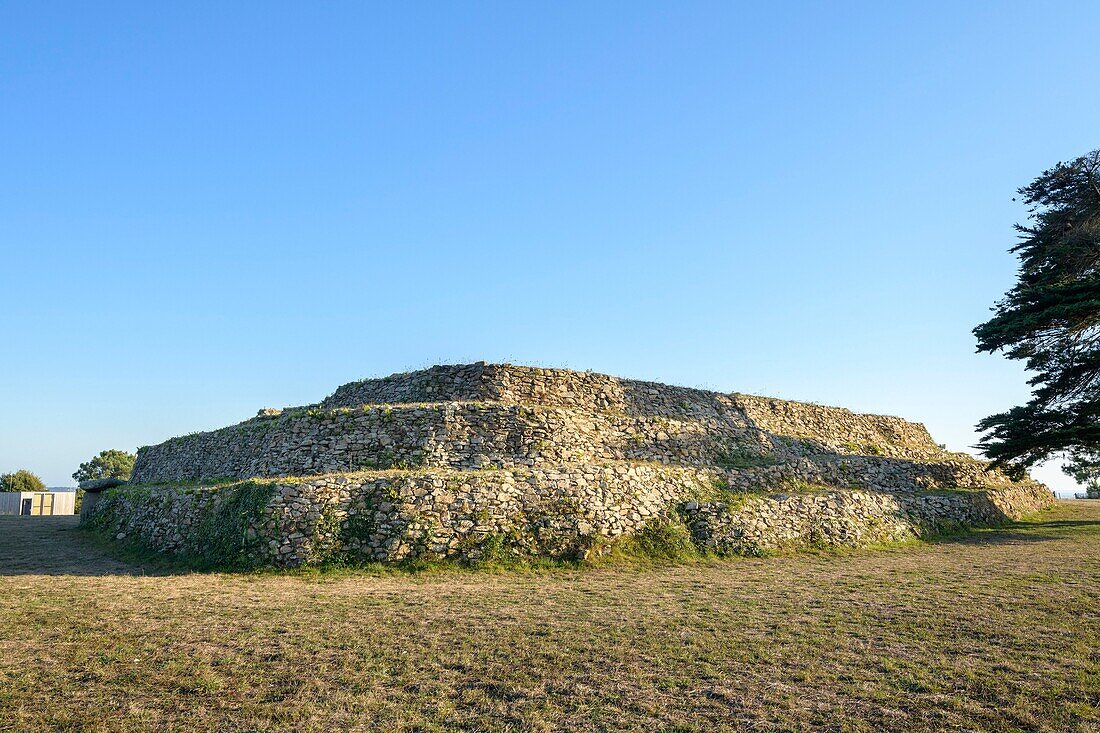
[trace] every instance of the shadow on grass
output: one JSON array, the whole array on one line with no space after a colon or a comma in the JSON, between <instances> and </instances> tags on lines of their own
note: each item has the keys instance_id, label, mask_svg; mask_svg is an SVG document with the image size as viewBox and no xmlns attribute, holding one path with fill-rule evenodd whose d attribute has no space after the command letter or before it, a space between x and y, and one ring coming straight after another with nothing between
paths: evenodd
<instances>
[{"instance_id":1,"label":"shadow on grass","mask_svg":"<svg viewBox=\"0 0 1100 733\"><path fill-rule=\"evenodd\" d=\"M1051 519L1045 520L1036 518L1024 521L1014 521L991 527L973 527L941 532L923 537L922 541L932 544L948 544L989 545L1034 543L1060 540L1075 532L1100 532L1100 520L1077 520Z\"/></svg>"},{"instance_id":2,"label":"shadow on grass","mask_svg":"<svg viewBox=\"0 0 1100 733\"><path fill-rule=\"evenodd\" d=\"M1074 528L1089 527L1100 530L1100 520L1049 520L1051 521L1041 522L1020 523L1021 525L1029 527L1037 527Z\"/></svg>"},{"instance_id":3,"label":"shadow on grass","mask_svg":"<svg viewBox=\"0 0 1100 733\"><path fill-rule=\"evenodd\" d=\"M72 546L81 548L90 565L86 568L68 568L59 572L49 563L39 563L33 567L18 568L12 573L0 567L0 576L29 574L52 575L124 575L167 576L224 574L262 576L321 577L353 574L371 577L394 575L419 575L479 572L493 573L581 570L584 565L578 561L541 559L514 562L474 564L451 560L428 561L414 560L386 563L371 561L332 562L298 567L276 567L268 565L219 564L186 555L166 555L133 540L115 540L87 527L73 527L70 533ZM115 566L114 571L102 569L109 563Z\"/></svg>"}]
</instances>

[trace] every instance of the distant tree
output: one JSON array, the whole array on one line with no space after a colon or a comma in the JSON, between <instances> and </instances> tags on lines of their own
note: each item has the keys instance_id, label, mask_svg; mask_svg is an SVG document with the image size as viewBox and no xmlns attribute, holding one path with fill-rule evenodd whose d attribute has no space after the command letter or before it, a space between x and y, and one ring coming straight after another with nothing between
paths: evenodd
<instances>
[{"instance_id":1,"label":"distant tree","mask_svg":"<svg viewBox=\"0 0 1100 733\"><path fill-rule=\"evenodd\" d=\"M1070 476L1086 488L1086 497L1100 500L1100 452L1078 450L1069 452L1069 460L1063 467L1063 472Z\"/></svg>"},{"instance_id":2,"label":"distant tree","mask_svg":"<svg viewBox=\"0 0 1100 733\"><path fill-rule=\"evenodd\" d=\"M37 475L26 470L20 470L13 473L0 475L0 491L5 492L42 492L47 490L41 479Z\"/></svg>"},{"instance_id":3,"label":"distant tree","mask_svg":"<svg viewBox=\"0 0 1100 733\"><path fill-rule=\"evenodd\" d=\"M1100 451L1100 149L1049 169L1018 193L1028 207L1030 226L1016 225L1021 240L1013 249L1021 261L1017 283L994 308L995 316L975 329L979 352L1003 351L1008 358L1023 360L1032 376L1032 397L1026 404L986 418L977 425L985 434L978 447L999 467L1018 473L1059 453L1070 455L1069 475L1078 469L1086 471Z\"/></svg>"},{"instance_id":4,"label":"distant tree","mask_svg":"<svg viewBox=\"0 0 1100 733\"><path fill-rule=\"evenodd\" d=\"M137 457L133 454L113 449L103 451L89 461L81 464L76 472L72 476L78 483L86 481L111 478L125 480L129 480Z\"/></svg>"}]
</instances>

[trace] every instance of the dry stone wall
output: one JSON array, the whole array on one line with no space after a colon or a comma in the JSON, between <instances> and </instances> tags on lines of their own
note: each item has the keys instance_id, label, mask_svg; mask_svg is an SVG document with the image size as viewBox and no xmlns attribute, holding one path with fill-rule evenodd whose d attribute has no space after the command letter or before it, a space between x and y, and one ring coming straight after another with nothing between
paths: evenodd
<instances>
[{"instance_id":1,"label":"dry stone wall","mask_svg":"<svg viewBox=\"0 0 1100 733\"><path fill-rule=\"evenodd\" d=\"M841 408L744 395L735 395L735 402L752 426L771 435L796 440L812 450L842 454L867 454L909 459L937 459L944 457L944 450L934 442L924 426L891 416L860 414Z\"/></svg>"},{"instance_id":2,"label":"dry stone wall","mask_svg":"<svg viewBox=\"0 0 1100 733\"><path fill-rule=\"evenodd\" d=\"M685 420L728 420L733 413L759 431L813 441L852 453L870 445L900 457L926 457L938 455L940 451L923 426L894 417L853 413L846 409L736 394L728 394L614 377L590 372L480 363L468 365L444 366L377 379L364 380L344 385L319 405L323 408L354 408L362 405L459 401L501 402L507 404L534 404L590 412L616 412L634 416L669 417Z\"/></svg>"},{"instance_id":3,"label":"dry stone wall","mask_svg":"<svg viewBox=\"0 0 1100 733\"><path fill-rule=\"evenodd\" d=\"M921 425L892 417L859 414L840 408L669 386L588 373L481 363L440 367L345 385L316 406L261 411L257 417L224 429L177 438L139 451L131 486L114 490L100 500L90 521L118 539L134 539L162 551L187 555L213 554L222 561L292 565L348 558L385 562L419 558L477 559L503 552L515 556L586 557L654 523L682 523L700 548L716 552L754 552L800 544L863 544L917 535L951 524L989 524L1041 508L1052 500L1045 487L1030 481L1015 482L970 457L943 452Z\"/></svg>"},{"instance_id":4,"label":"dry stone wall","mask_svg":"<svg viewBox=\"0 0 1100 733\"><path fill-rule=\"evenodd\" d=\"M813 455L790 458L779 464L726 471L729 485L739 491L758 491L779 490L793 485L808 484L854 489L869 489L882 492L906 492L951 489L978 489L1010 487L1017 483L1002 473L988 470L986 465L973 459L956 457L939 461L900 459L871 456Z\"/></svg>"},{"instance_id":5,"label":"dry stone wall","mask_svg":"<svg viewBox=\"0 0 1100 733\"><path fill-rule=\"evenodd\" d=\"M533 466L566 462L584 463L629 460L698 466L712 465L720 454L747 448L759 454L774 448L735 411L720 419L681 420L657 416L636 417L615 413L581 412L565 408L497 403L446 402L425 404L379 405L332 409L312 408L259 417L230 428L173 439L155 447L141 449L134 473L134 482L190 481L234 477L305 475L379 468L421 466L464 468Z\"/></svg>"},{"instance_id":6,"label":"dry stone wall","mask_svg":"<svg viewBox=\"0 0 1100 733\"><path fill-rule=\"evenodd\" d=\"M960 527L995 525L1030 514L1049 505L1051 496L1043 487L1003 487L981 491L882 493L863 491L834 491L814 494L778 495L734 505L725 502L687 503L684 513L695 539L701 546L718 553L756 554L762 551L788 547L833 546L859 547L896 541Z\"/></svg>"},{"instance_id":7,"label":"dry stone wall","mask_svg":"<svg viewBox=\"0 0 1100 733\"><path fill-rule=\"evenodd\" d=\"M153 487L140 492L120 490L106 496L100 518L112 534L138 539L163 551L180 553L197 552L202 549L189 544L192 534L177 528L195 526L216 502L259 485L270 487L270 498L244 531L251 541L241 552L255 561L292 565L353 557L360 560L393 561L414 558L478 558L488 544L507 542L510 553L528 556L571 557L582 555L597 542L619 537L668 512L670 506L686 496L703 495L712 488L713 477L704 472L666 467L620 465L604 467L567 467L522 471L398 471L332 475L292 481L251 482L221 487Z\"/></svg>"},{"instance_id":8,"label":"dry stone wall","mask_svg":"<svg viewBox=\"0 0 1100 733\"><path fill-rule=\"evenodd\" d=\"M667 386L586 373L494 365L446 367L345 385L318 406L267 412L230 428L176 438L139 451L133 481L140 483L315 474L397 466L431 466L461 468L530 466L563 462L650 461L689 466L753 462L789 462L802 456L871 455L907 460L927 460L946 457L921 425L890 417L856 414L844 409Z\"/></svg>"},{"instance_id":9,"label":"dry stone wall","mask_svg":"<svg viewBox=\"0 0 1100 733\"><path fill-rule=\"evenodd\" d=\"M447 559L475 561L487 556L583 559L611 548L615 542L653 523L684 522L701 548L717 553L757 554L769 550L810 545L857 546L912 537L960 525L995 524L1035 511L1048 504L1048 492L1034 484L977 491L885 493L868 491L823 490L771 495L729 492L723 472L672 467L618 466L524 470L371 472L209 487L155 487L139 491L116 489L106 494L97 510L97 522L111 537L134 540L168 553L203 556L211 545L226 542L200 529L214 517L240 517L243 492L264 497L245 523L229 526L230 561L288 566L348 560L384 562Z\"/></svg>"}]
</instances>

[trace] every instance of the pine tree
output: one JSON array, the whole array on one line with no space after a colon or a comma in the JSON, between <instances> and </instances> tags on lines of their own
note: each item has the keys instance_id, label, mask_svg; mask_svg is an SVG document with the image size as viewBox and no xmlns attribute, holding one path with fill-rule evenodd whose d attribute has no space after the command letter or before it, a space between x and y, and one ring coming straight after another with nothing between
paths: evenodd
<instances>
[{"instance_id":1,"label":"pine tree","mask_svg":"<svg viewBox=\"0 0 1100 733\"><path fill-rule=\"evenodd\" d=\"M995 316L975 329L980 353L1002 351L1008 358L1023 360L1031 373L1032 397L1026 404L983 419L977 427L986 433L979 446L995 465L1018 473L1057 454L1067 453L1071 470L1079 464L1083 470L1100 451L1100 149L1048 170L1018 192L1029 209L1030 225L1016 225L1022 240L1011 250L1019 256L1020 268L1017 283L994 308Z\"/></svg>"}]
</instances>

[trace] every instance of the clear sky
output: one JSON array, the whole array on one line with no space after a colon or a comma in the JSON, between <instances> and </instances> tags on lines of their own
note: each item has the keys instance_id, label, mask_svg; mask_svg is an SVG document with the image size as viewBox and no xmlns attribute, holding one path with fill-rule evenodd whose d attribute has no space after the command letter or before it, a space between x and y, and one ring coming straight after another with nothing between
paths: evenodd
<instances>
[{"instance_id":1,"label":"clear sky","mask_svg":"<svg viewBox=\"0 0 1100 733\"><path fill-rule=\"evenodd\" d=\"M28 467L52 485L69 485L77 464L104 448L129 448L246 419L262 407L314 403L345 381L440 363L488 360L585 369L679 384L813 401L918 419L953 450L973 445L975 421L1026 399L1025 372L1001 358L975 354L971 330L1015 279L1012 225L1026 214L1013 193L1050 165L1100 146L1100 5L1094 2L726 3L52 3L0 3L0 472ZM1039 475L1064 489L1072 486L1051 466Z\"/></svg>"}]
</instances>

